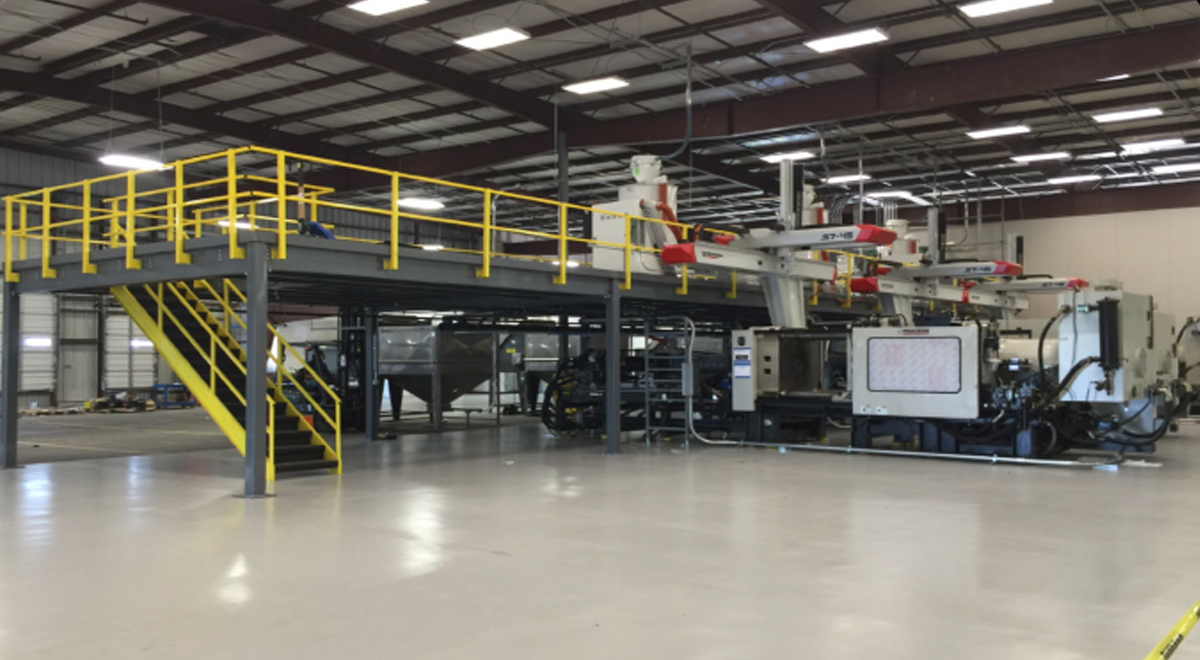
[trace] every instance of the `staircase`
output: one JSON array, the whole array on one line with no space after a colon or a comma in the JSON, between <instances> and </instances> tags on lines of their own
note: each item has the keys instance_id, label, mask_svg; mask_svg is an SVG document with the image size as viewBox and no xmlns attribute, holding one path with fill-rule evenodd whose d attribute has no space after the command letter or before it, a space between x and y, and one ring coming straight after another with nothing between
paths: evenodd
<instances>
[{"instance_id":1,"label":"staircase","mask_svg":"<svg viewBox=\"0 0 1200 660\"><path fill-rule=\"evenodd\" d=\"M233 322L245 327L245 322L234 306L246 299L231 281L193 283L175 282L112 288L113 294L233 444L244 456L246 449L246 390L247 354L231 332ZM274 350L269 357L277 373L267 381L268 413L268 478L273 480L276 474L326 469L341 474L340 399L273 327L268 326ZM314 419L324 419L336 438L332 445L284 395L285 381L295 387L313 407ZM291 353L333 403L333 414L318 402L289 370L285 350Z\"/></svg>"}]
</instances>

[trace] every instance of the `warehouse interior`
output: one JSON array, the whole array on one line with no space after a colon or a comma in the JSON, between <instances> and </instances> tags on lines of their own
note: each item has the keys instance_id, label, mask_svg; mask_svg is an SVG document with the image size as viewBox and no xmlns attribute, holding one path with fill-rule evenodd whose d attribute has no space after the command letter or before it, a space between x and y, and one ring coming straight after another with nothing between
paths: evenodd
<instances>
[{"instance_id":1,"label":"warehouse interior","mask_svg":"<svg viewBox=\"0 0 1200 660\"><path fill-rule=\"evenodd\" d=\"M1200 459L1200 298L1192 265L1200 248L1200 2L1167 0L0 0L0 194L3 198L4 287L0 305L0 658L546 657L1200 658L1194 563L1200 533L1188 512Z\"/></svg>"}]
</instances>

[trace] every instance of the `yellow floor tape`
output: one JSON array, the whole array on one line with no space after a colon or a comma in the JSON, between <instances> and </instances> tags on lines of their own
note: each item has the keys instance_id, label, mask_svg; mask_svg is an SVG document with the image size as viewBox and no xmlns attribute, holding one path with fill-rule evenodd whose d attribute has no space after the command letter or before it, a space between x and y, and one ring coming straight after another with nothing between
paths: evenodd
<instances>
[{"instance_id":1,"label":"yellow floor tape","mask_svg":"<svg viewBox=\"0 0 1200 660\"><path fill-rule=\"evenodd\" d=\"M1167 660L1174 654L1187 636L1200 620L1200 603L1197 603L1162 640L1144 660Z\"/></svg>"}]
</instances>

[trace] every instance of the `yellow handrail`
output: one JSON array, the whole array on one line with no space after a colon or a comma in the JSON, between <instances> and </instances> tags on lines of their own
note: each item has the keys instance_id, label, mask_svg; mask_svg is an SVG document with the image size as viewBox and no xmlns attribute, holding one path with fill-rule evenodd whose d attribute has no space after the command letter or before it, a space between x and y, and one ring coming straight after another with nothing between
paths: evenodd
<instances>
[{"instance_id":1,"label":"yellow handrail","mask_svg":"<svg viewBox=\"0 0 1200 660\"><path fill-rule=\"evenodd\" d=\"M277 370L277 379L281 381L285 377L292 383L310 405L334 428L337 450L330 446L319 433L315 434L327 448L337 456L340 470L342 441L341 426L341 409L342 399L311 367L301 354L281 335L276 327L268 323L268 329L274 339L278 341L281 355L277 357L272 353L269 357L275 361ZM302 385L285 367L283 352L285 350L294 355L309 375L323 388L335 405L335 415L331 417L328 413L308 392ZM210 292L222 306L227 319L232 316L246 329L246 323L235 312L227 300L222 298L207 280L197 281ZM245 303L247 298L233 282L225 280L224 286Z\"/></svg>"},{"instance_id":2,"label":"yellow handrail","mask_svg":"<svg viewBox=\"0 0 1200 660\"><path fill-rule=\"evenodd\" d=\"M225 384L234 394L240 403L245 404L246 400L242 394L216 365L215 356L210 357L192 335L169 309L165 309L164 301L154 291L150 285L145 285L146 290L155 302L176 325L200 355L209 363L210 371L210 377L214 375L219 376ZM163 329L161 321L159 327Z\"/></svg>"},{"instance_id":3,"label":"yellow handrail","mask_svg":"<svg viewBox=\"0 0 1200 660\"><path fill-rule=\"evenodd\" d=\"M20 281L12 262L26 259L29 239L43 242L42 275L53 277L48 256L52 243L82 243L83 272L93 272L93 251L105 249L123 249L126 269L140 269L139 241L173 241L175 263L185 264L191 261L187 242L204 234L204 225L217 228L216 233L227 237L230 259L244 259L242 231L266 231L276 238L272 259L288 259L291 239L306 222L316 223L319 210L341 210L384 217L386 238L380 241L355 237L337 237L341 240L384 244L388 250L381 268L396 270L400 263L402 221L435 223L481 233L480 250L468 252L479 256L478 277L490 277L496 258L524 258L496 251L498 236L539 238L556 241L559 260L555 282L566 284L571 243L623 252L622 288L633 288L633 257L643 253L661 253L659 249L635 244L632 239L640 227L651 224L674 228L685 236L693 230L688 223L640 215L619 213L591 206L554 200L261 147L242 147L171 162L160 171L130 171L6 196L5 279ZM391 198L386 209L326 198L337 190L288 178L288 167L304 163L383 176L391 185ZM482 210L468 219L399 211L396 205L404 181L480 195ZM499 198L537 205L555 212L556 229L542 231L501 224L491 208ZM625 223L625 241L602 241L586 236L571 236L568 225L569 211L606 215ZM238 171L240 156L253 153L273 156L274 177ZM32 203L42 208L41 225L30 228L27 214ZM224 166L215 173L208 169L190 175L186 168L201 163ZM278 205L270 215L259 214L259 205L268 200ZM686 293L691 275L687 270L678 292ZM97 198L97 184L106 184L106 198ZM289 208L298 209L303 220L288 217ZM63 195L81 195L83 200L63 200ZM242 217L248 218L249 228L238 224ZM734 234L723 230L709 230L717 234ZM124 190L108 191L124 183ZM97 222L108 229L94 230Z\"/></svg>"}]
</instances>

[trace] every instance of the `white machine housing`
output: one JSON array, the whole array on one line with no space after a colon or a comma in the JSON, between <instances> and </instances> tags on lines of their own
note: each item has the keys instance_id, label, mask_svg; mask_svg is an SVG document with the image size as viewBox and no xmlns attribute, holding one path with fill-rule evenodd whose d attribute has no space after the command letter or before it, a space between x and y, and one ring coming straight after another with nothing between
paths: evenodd
<instances>
[{"instance_id":1,"label":"white machine housing","mask_svg":"<svg viewBox=\"0 0 1200 660\"><path fill-rule=\"evenodd\" d=\"M865 416L969 420L979 418L981 386L986 375L980 369L980 327L972 326L859 328L853 329L850 368L854 415Z\"/></svg>"},{"instance_id":2,"label":"white machine housing","mask_svg":"<svg viewBox=\"0 0 1200 660\"><path fill-rule=\"evenodd\" d=\"M594 207L611 213L594 212L592 219L592 239L624 245L626 238L626 222L624 214L664 220L664 213L657 208L660 202L669 208L672 215L677 211L678 187L667 182L667 178L661 174L661 163L657 156L634 156L631 162L631 172L636 182L618 188L618 200L614 202L595 204ZM675 236L667 224L634 221L630 223L634 244L658 249L678 243ZM622 249L593 246L592 263L594 268L623 272L625 268L625 255ZM632 257L631 269L635 273L662 274L674 271L666 269L655 254L635 250Z\"/></svg>"},{"instance_id":3,"label":"white machine housing","mask_svg":"<svg viewBox=\"0 0 1200 660\"><path fill-rule=\"evenodd\" d=\"M1112 392L1097 388L1097 384L1105 381L1105 374L1099 364L1092 364L1085 368L1060 398L1065 402L1077 402L1122 404L1144 398L1149 390L1159 383L1169 382L1177 378L1178 366L1174 345L1174 315L1154 311L1152 297L1111 289L1100 288L1060 294L1059 303L1072 309L1059 323L1058 361L1061 378L1079 361L1100 355L1100 314L1094 307L1102 300L1119 300L1118 309L1122 367L1114 372Z\"/></svg>"}]
</instances>

